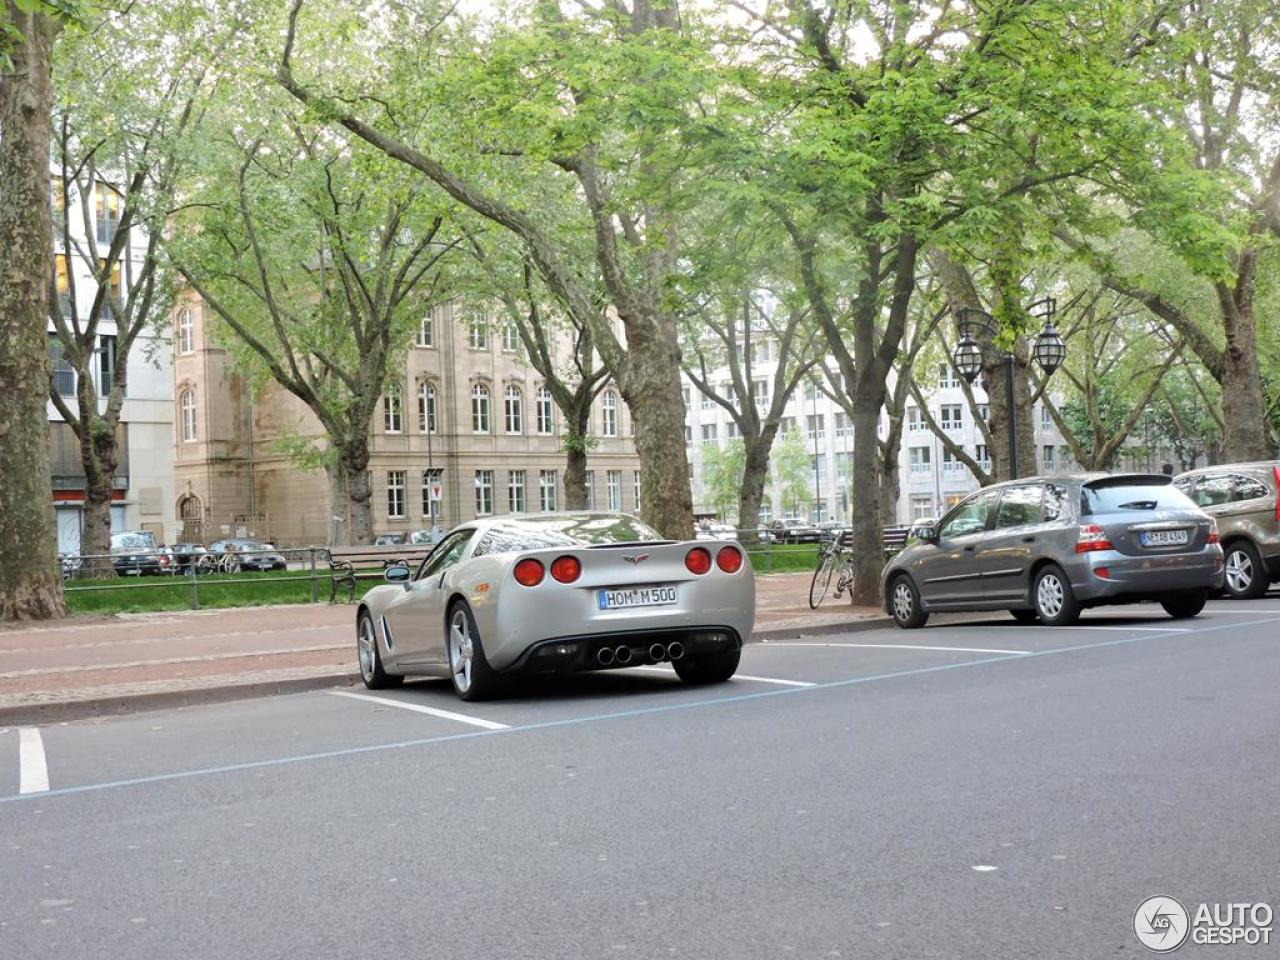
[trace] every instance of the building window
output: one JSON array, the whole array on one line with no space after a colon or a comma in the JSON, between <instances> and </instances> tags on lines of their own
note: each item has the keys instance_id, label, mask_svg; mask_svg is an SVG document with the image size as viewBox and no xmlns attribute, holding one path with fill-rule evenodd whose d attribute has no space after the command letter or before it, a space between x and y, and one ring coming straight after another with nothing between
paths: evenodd
<instances>
[{"instance_id":1,"label":"building window","mask_svg":"<svg viewBox=\"0 0 1280 960\"><path fill-rule=\"evenodd\" d=\"M427 311L423 316L418 327L416 339L416 346L425 348L434 346L434 317L432 311Z\"/></svg>"},{"instance_id":2,"label":"building window","mask_svg":"<svg viewBox=\"0 0 1280 960\"><path fill-rule=\"evenodd\" d=\"M104 396L109 395L112 390L115 378L116 368L116 345L117 339L115 335L100 335L98 339L99 343L98 355L99 367L99 393Z\"/></svg>"},{"instance_id":3,"label":"building window","mask_svg":"<svg viewBox=\"0 0 1280 960\"><path fill-rule=\"evenodd\" d=\"M950 364L944 362L939 364L939 377L938 384L940 389L954 388L958 387L959 383L954 370Z\"/></svg>"},{"instance_id":4,"label":"building window","mask_svg":"<svg viewBox=\"0 0 1280 960\"><path fill-rule=\"evenodd\" d=\"M616 437L618 433L618 396L611 390L606 390L603 395L602 402L602 435L606 437Z\"/></svg>"},{"instance_id":5,"label":"building window","mask_svg":"<svg viewBox=\"0 0 1280 960\"><path fill-rule=\"evenodd\" d=\"M923 474L931 472L931 451L929 447L911 447L909 451L909 460L910 472L913 474Z\"/></svg>"},{"instance_id":6,"label":"building window","mask_svg":"<svg viewBox=\"0 0 1280 960\"><path fill-rule=\"evenodd\" d=\"M943 450L943 457L942 468L944 473L952 474L961 472L965 465L949 450Z\"/></svg>"},{"instance_id":7,"label":"building window","mask_svg":"<svg viewBox=\"0 0 1280 960\"><path fill-rule=\"evenodd\" d=\"M711 395L703 393L701 401L701 408L704 410L709 410L714 409L717 404Z\"/></svg>"},{"instance_id":8,"label":"building window","mask_svg":"<svg viewBox=\"0 0 1280 960\"><path fill-rule=\"evenodd\" d=\"M474 350L489 350L489 318L483 314L476 314L471 317L468 327L468 346Z\"/></svg>"},{"instance_id":9,"label":"building window","mask_svg":"<svg viewBox=\"0 0 1280 960\"><path fill-rule=\"evenodd\" d=\"M979 418L985 423L990 423L990 409L988 404L979 404L977 407Z\"/></svg>"},{"instance_id":10,"label":"building window","mask_svg":"<svg viewBox=\"0 0 1280 960\"><path fill-rule=\"evenodd\" d=\"M179 399L182 442L194 442L197 438L197 424L196 403L194 391L189 388L185 388L181 391Z\"/></svg>"},{"instance_id":11,"label":"building window","mask_svg":"<svg viewBox=\"0 0 1280 960\"><path fill-rule=\"evenodd\" d=\"M421 433L437 433L436 391L434 385L425 382L419 385L418 396L418 407L419 429Z\"/></svg>"},{"instance_id":12,"label":"building window","mask_svg":"<svg viewBox=\"0 0 1280 960\"><path fill-rule=\"evenodd\" d=\"M925 422L920 408L913 406L906 407L906 423L908 432L915 432L925 429Z\"/></svg>"},{"instance_id":13,"label":"building window","mask_svg":"<svg viewBox=\"0 0 1280 960\"><path fill-rule=\"evenodd\" d=\"M927 495L912 495L910 498L910 516L913 521L919 521L933 518L933 502L931 497Z\"/></svg>"},{"instance_id":14,"label":"building window","mask_svg":"<svg viewBox=\"0 0 1280 960\"><path fill-rule=\"evenodd\" d=\"M768 407L770 400L770 385L768 380L764 379L753 380L751 386L752 398L755 405L759 408L763 408Z\"/></svg>"},{"instance_id":15,"label":"building window","mask_svg":"<svg viewBox=\"0 0 1280 960\"><path fill-rule=\"evenodd\" d=\"M511 470L508 476L508 505L510 513L523 513L527 510L526 487L526 470Z\"/></svg>"},{"instance_id":16,"label":"building window","mask_svg":"<svg viewBox=\"0 0 1280 960\"><path fill-rule=\"evenodd\" d=\"M107 320L122 316L124 311L124 301L121 263L116 262L111 268L108 276L107 287L107 294L102 305L101 318ZM105 272L107 267L107 261L103 258L100 262L101 269Z\"/></svg>"},{"instance_id":17,"label":"building window","mask_svg":"<svg viewBox=\"0 0 1280 960\"><path fill-rule=\"evenodd\" d=\"M779 423L778 436L785 436L796 429L796 418L792 417L782 417Z\"/></svg>"},{"instance_id":18,"label":"building window","mask_svg":"<svg viewBox=\"0 0 1280 960\"><path fill-rule=\"evenodd\" d=\"M593 511L596 509L596 503L594 477L594 470L589 470L585 472L585 481L587 504L587 511Z\"/></svg>"},{"instance_id":19,"label":"building window","mask_svg":"<svg viewBox=\"0 0 1280 960\"><path fill-rule=\"evenodd\" d=\"M502 351L509 353L516 353L520 344L518 328L514 322L508 321L503 328Z\"/></svg>"},{"instance_id":20,"label":"building window","mask_svg":"<svg viewBox=\"0 0 1280 960\"><path fill-rule=\"evenodd\" d=\"M405 515L405 486L406 476L405 471L389 471L387 475L387 514L389 519L403 519Z\"/></svg>"},{"instance_id":21,"label":"building window","mask_svg":"<svg viewBox=\"0 0 1280 960\"><path fill-rule=\"evenodd\" d=\"M690 388L687 386L683 386L681 390L683 403L686 413L686 417L688 416L691 400Z\"/></svg>"},{"instance_id":22,"label":"building window","mask_svg":"<svg viewBox=\"0 0 1280 960\"><path fill-rule=\"evenodd\" d=\"M633 500L635 513L638 515L641 511L641 474L638 470L633 473Z\"/></svg>"},{"instance_id":23,"label":"building window","mask_svg":"<svg viewBox=\"0 0 1280 960\"><path fill-rule=\"evenodd\" d=\"M1053 429L1054 425L1050 411L1047 404L1041 404L1040 409L1041 417L1040 417L1042 429L1048 431Z\"/></svg>"},{"instance_id":24,"label":"building window","mask_svg":"<svg viewBox=\"0 0 1280 960\"><path fill-rule=\"evenodd\" d=\"M836 412L834 415L834 434L837 439L851 438L852 434L851 420L845 412Z\"/></svg>"},{"instance_id":25,"label":"building window","mask_svg":"<svg viewBox=\"0 0 1280 960\"><path fill-rule=\"evenodd\" d=\"M487 386L478 383L473 386L472 398L473 433L486 434L490 432L490 393Z\"/></svg>"},{"instance_id":26,"label":"building window","mask_svg":"<svg viewBox=\"0 0 1280 960\"><path fill-rule=\"evenodd\" d=\"M99 244L108 245L112 243L121 219L121 198L119 193L108 184L99 182L95 188L96 237Z\"/></svg>"},{"instance_id":27,"label":"building window","mask_svg":"<svg viewBox=\"0 0 1280 960\"><path fill-rule=\"evenodd\" d=\"M985 469L990 469L991 461L990 448L985 444L978 444L975 448L975 460Z\"/></svg>"},{"instance_id":28,"label":"building window","mask_svg":"<svg viewBox=\"0 0 1280 960\"><path fill-rule=\"evenodd\" d=\"M540 470L539 478L540 509L545 512L556 511L557 505L556 470Z\"/></svg>"},{"instance_id":29,"label":"building window","mask_svg":"<svg viewBox=\"0 0 1280 960\"><path fill-rule=\"evenodd\" d=\"M805 401L816 401L819 395L819 386L817 381L812 379L806 381L804 396Z\"/></svg>"},{"instance_id":30,"label":"building window","mask_svg":"<svg viewBox=\"0 0 1280 960\"><path fill-rule=\"evenodd\" d=\"M606 489L607 511L612 512L621 512L621 494L622 472L618 470L608 470L606 474Z\"/></svg>"},{"instance_id":31,"label":"building window","mask_svg":"<svg viewBox=\"0 0 1280 960\"><path fill-rule=\"evenodd\" d=\"M740 436L741 434L737 422L732 419L726 422L726 437L732 439Z\"/></svg>"},{"instance_id":32,"label":"building window","mask_svg":"<svg viewBox=\"0 0 1280 960\"><path fill-rule=\"evenodd\" d=\"M816 415L811 415L806 417L807 429L807 437L811 440L820 440L824 438L825 426L825 415L820 414Z\"/></svg>"},{"instance_id":33,"label":"building window","mask_svg":"<svg viewBox=\"0 0 1280 960\"><path fill-rule=\"evenodd\" d=\"M1055 455L1056 451L1055 445L1047 444L1042 447L1042 468L1046 471L1051 471L1055 469L1056 459Z\"/></svg>"},{"instance_id":34,"label":"building window","mask_svg":"<svg viewBox=\"0 0 1280 960\"><path fill-rule=\"evenodd\" d=\"M434 468L423 471L422 476L422 511L424 518L433 519L438 513L438 507L434 511L432 507L438 504L440 498L433 497L433 485L442 485L443 468ZM442 487L439 493L443 493Z\"/></svg>"},{"instance_id":35,"label":"building window","mask_svg":"<svg viewBox=\"0 0 1280 960\"><path fill-rule=\"evenodd\" d=\"M810 455L810 483L819 486L825 486L827 470L827 458L826 454Z\"/></svg>"},{"instance_id":36,"label":"building window","mask_svg":"<svg viewBox=\"0 0 1280 960\"><path fill-rule=\"evenodd\" d=\"M65 254L55 254L55 282L59 313L64 318L68 319L73 315L68 259Z\"/></svg>"},{"instance_id":37,"label":"building window","mask_svg":"<svg viewBox=\"0 0 1280 960\"><path fill-rule=\"evenodd\" d=\"M402 401L400 387L396 385L392 385L387 388L384 398L384 428L386 433L400 433L402 429Z\"/></svg>"},{"instance_id":38,"label":"building window","mask_svg":"<svg viewBox=\"0 0 1280 960\"><path fill-rule=\"evenodd\" d=\"M194 329L193 316L191 310L184 307L179 313L177 326L178 332L178 350L181 355L188 355L194 353Z\"/></svg>"},{"instance_id":39,"label":"building window","mask_svg":"<svg viewBox=\"0 0 1280 960\"><path fill-rule=\"evenodd\" d=\"M942 405L940 409L940 425L944 431L959 430L962 425L962 407L958 404L951 404L949 405Z\"/></svg>"},{"instance_id":40,"label":"building window","mask_svg":"<svg viewBox=\"0 0 1280 960\"><path fill-rule=\"evenodd\" d=\"M771 361L772 357L772 342L768 340L763 340L752 345L748 352L748 362L753 364L758 363L767 363Z\"/></svg>"},{"instance_id":41,"label":"building window","mask_svg":"<svg viewBox=\"0 0 1280 960\"><path fill-rule=\"evenodd\" d=\"M522 398L522 393L518 386L510 385L505 390L505 424L507 433L518 434L523 433Z\"/></svg>"},{"instance_id":42,"label":"building window","mask_svg":"<svg viewBox=\"0 0 1280 960\"><path fill-rule=\"evenodd\" d=\"M703 424L701 428L702 440L702 444L715 443L718 438L718 431L717 424L713 423Z\"/></svg>"},{"instance_id":43,"label":"building window","mask_svg":"<svg viewBox=\"0 0 1280 960\"><path fill-rule=\"evenodd\" d=\"M492 470L476 470L475 475L475 504L477 516L485 516L493 513L493 482L494 478Z\"/></svg>"},{"instance_id":44,"label":"building window","mask_svg":"<svg viewBox=\"0 0 1280 960\"><path fill-rule=\"evenodd\" d=\"M836 471L837 479L841 481L848 481L852 475L852 452L836 452Z\"/></svg>"},{"instance_id":45,"label":"building window","mask_svg":"<svg viewBox=\"0 0 1280 960\"><path fill-rule=\"evenodd\" d=\"M542 435L549 435L554 433L554 404L551 391L547 387L542 387L537 390L536 403L537 432Z\"/></svg>"}]
</instances>

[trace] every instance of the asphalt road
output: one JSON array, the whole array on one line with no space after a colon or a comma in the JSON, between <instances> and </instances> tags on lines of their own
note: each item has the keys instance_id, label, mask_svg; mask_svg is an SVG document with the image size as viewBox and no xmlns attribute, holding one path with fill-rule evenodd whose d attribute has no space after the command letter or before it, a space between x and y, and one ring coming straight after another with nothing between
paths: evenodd
<instances>
[{"instance_id":1,"label":"asphalt road","mask_svg":"<svg viewBox=\"0 0 1280 960\"><path fill-rule=\"evenodd\" d=\"M0 733L0 957L18 960L253 958L726 958L1089 958L1146 956L1130 925L1139 900L1164 893L1188 902L1265 900L1280 909L1280 696L1280 594L1250 603L1215 602L1195 621L1173 622L1152 606L1090 613L1079 628L1022 627L1005 616L908 632L890 629L747 648L740 678L720 687L689 689L657 670L584 676L487 704L460 704L440 682L413 683L378 700L321 692ZM1187 947L1177 956L1276 957L1280 947Z\"/></svg>"}]
</instances>

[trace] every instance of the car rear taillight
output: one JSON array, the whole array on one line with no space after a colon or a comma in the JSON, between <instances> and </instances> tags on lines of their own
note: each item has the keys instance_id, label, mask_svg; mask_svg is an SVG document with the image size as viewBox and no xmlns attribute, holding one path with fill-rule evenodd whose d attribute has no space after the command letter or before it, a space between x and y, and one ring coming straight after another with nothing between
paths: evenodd
<instances>
[{"instance_id":1,"label":"car rear taillight","mask_svg":"<svg viewBox=\"0 0 1280 960\"><path fill-rule=\"evenodd\" d=\"M574 556L562 556L553 561L550 567L552 577L560 583L572 583L578 579L581 573L581 562Z\"/></svg>"},{"instance_id":2,"label":"car rear taillight","mask_svg":"<svg viewBox=\"0 0 1280 960\"><path fill-rule=\"evenodd\" d=\"M1211 518L1209 531L1207 541L1208 544L1220 543L1220 536L1218 526L1215 519Z\"/></svg>"},{"instance_id":3,"label":"car rear taillight","mask_svg":"<svg viewBox=\"0 0 1280 960\"><path fill-rule=\"evenodd\" d=\"M711 569L712 559L710 553L703 547L695 547L687 553L685 560L686 568L691 572L698 575L706 574Z\"/></svg>"},{"instance_id":4,"label":"car rear taillight","mask_svg":"<svg viewBox=\"0 0 1280 960\"><path fill-rule=\"evenodd\" d=\"M1103 527L1097 524L1084 524L1079 527L1078 540L1076 547L1076 553L1083 553L1104 550L1110 550L1114 549L1113 545Z\"/></svg>"},{"instance_id":5,"label":"car rear taillight","mask_svg":"<svg viewBox=\"0 0 1280 960\"><path fill-rule=\"evenodd\" d=\"M1276 521L1280 521L1280 466L1273 466L1273 478L1276 486L1277 496L1274 512L1274 517Z\"/></svg>"},{"instance_id":6,"label":"car rear taillight","mask_svg":"<svg viewBox=\"0 0 1280 960\"><path fill-rule=\"evenodd\" d=\"M727 546L720 549L716 556L717 566L723 571L730 574L735 573L741 568L743 560L742 553L737 547Z\"/></svg>"},{"instance_id":7,"label":"car rear taillight","mask_svg":"<svg viewBox=\"0 0 1280 960\"><path fill-rule=\"evenodd\" d=\"M545 571L542 563L532 558L527 558L518 562L514 568L514 576L517 582L526 587L536 586L543 580Z\"/></svg>"}]
</instances>

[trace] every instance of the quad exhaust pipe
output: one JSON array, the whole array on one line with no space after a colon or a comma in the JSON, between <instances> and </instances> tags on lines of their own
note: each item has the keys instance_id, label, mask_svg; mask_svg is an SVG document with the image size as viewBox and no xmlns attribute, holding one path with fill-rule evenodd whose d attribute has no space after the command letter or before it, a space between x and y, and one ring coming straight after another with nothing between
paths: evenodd
<instances>
[{"instance_id":1,"label":"quad exhaust pipe","mask_svg":"<svg viewBox=\"0 0 1280 960\"><path fill-rule=\"evenodd\" d=\"M630 664L637 656L630 646L620 645L613 648L601 647L595 654L596 661L601 667L615 666L624 666ZM668 660L674 661L682 659L686 653L684 644L675 640L669 644L653 643L647 650L649 660L656 663Z\"/></svg>"},{"instance_id":2,"label":"quad exhaust pipe","mask_svg":"<svg viewBox=\"0 0 1280 960\"><path fill-rule=\"evenodd\" d=\"M615 656L613 650L603 646L596 654L597 662L602 666L608 666L614 663Z\"/></svg>"},{"instance_id":3,"label":"quad exhaust pipe","mask_svg":"<svg viewBox=\"0 0 1280 960\"><path fill-rule=\"evenodd\" d=\"M625 645L619 645L613 652L613 656L614 662L620 665L624 665L630 663L632 659L632 651L630 647Z\"/></svg>"}]
</instances>

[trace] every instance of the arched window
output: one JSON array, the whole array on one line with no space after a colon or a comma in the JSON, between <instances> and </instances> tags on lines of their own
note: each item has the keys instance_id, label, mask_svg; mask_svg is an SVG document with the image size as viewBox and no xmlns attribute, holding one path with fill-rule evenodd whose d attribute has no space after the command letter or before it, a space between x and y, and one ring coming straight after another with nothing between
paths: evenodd
<instances>
[{"instance_id":1,"label":"arched window","mask_svg":"<svg viewBox=\"0 0 1280 960\"><path fill-rule=\"evenodd\" d=\"M490 391L484 384L478 383L473 386L472 396L473 433L490 433Z\"/></svg>"},{"instance_id":2,"label":"arched window","mask_svg":"<svg viewBox=\"0 0 1280 960\"><path fill-rule=\"evenodd\" d=\"M437 433L436 406L436 391L434 385L425 382L420 385L418 393L418 404L419 428L422 433Z\"/></svg>"},{"instance_id":3,"label":"arched window","mask_svg":"<svg viewBox=\"0 0 1280 960\"><path fill-rule=\"evenodd\" d=\"M603 393L602 404L603 421L602 426L602 435L606 437L616 437L618 433L618 396L613 390L607 390Z\"/></svg>"},{"instance_id":4,"label":"arched window","mask_svg":"<svg viewBox=\"0 0 1280 960\"><path fill-rule=\"evenodd\" d=\"M184 388L179 395L180 417L182 442L191 442L197 440L197 426L196 403L194 391L189 388Z\"/></svg>"},{"instance_id":5,"label":"arched window","mask_svg":"<svg viewBox=\"0 0 1280 960\"><path fill-rule=\"evenodd\" d=\"M190 309L184 307L179 313L177 326L178 332L178 352L184 355L194 353L194 342L193 317Z\"/></svg>"},{"instance_id":6,"label":"arched window","mask_svg":"<svg viewBox=\"0 0 1280 960\"><path fill-rule=\"evenodd\" d=\"M505 392L505 424L507 433L519 434L523 432L522 401L522 392L517 385L509 385Z\"/></svg>"}]
</instances>

